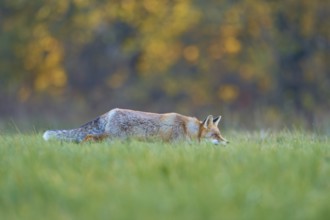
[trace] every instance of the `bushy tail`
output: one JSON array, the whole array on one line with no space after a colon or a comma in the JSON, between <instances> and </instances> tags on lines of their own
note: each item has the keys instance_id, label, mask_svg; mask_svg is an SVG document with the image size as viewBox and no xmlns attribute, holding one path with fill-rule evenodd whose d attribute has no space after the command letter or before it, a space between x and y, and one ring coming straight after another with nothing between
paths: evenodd
<instances>
[{"instance_id":1,"label":"bushy tail","mask_svg":"<svg viewBox=\"0 0 330 220\"><path fill-rule=\"evenodd\" d=\"M59 140L71 142L79 142L83 141L86 136L89 135L94 134L92 135L99 134L103 134L105 129L106 123L106 121L102 118L100 117L96 119L85 124L80 127L75 129L65 130L49 130L45 131L43 135L43 139L47 141L50 140L54 139L55 140Z\"/></svg>"},{"instance_id":2,"label":"bushy tail","mask_svg":"<svg viewBox=\"0 0 330 220\"><path fill-rule=\"evenodd\" d=\"M64 130L48 130L44 132L43 136L44 140L48 141L49 140L59 140L71 142L81 142L87 134L80 132L80 131L79 127L78 129Z\"/></svg>"}]
</instances>

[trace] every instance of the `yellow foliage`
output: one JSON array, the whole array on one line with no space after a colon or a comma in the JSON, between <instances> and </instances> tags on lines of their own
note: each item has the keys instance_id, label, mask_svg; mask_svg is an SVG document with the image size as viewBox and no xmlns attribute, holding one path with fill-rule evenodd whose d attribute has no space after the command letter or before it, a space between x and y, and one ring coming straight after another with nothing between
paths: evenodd
<instances>
[{"instance_id":1,"label":"yellow foliage","mask_svg":"<svg viewBox=\"0 0 330 220\"><path fill-rule=\"evenodd\" d=\"M241 51L241 43L237 38L237 37L241 30L240 26L235 23L230 23L226 25L223 25L220 29L220 42L222 43L224 52L231 54L235 54ZM238 13L239 12L232 13L234 14L229 16L234 16L236 20L236 13Z\"/></svg>"},{"instance_id":2,"label":"yellow foliage","mask_svg":"<svg viewBox=\"0 0 330 220\"><path fill-rule=\"evenodd\" d=\"M236 100L239 95L239 88L237 86L228 84L221 86L218 90L218 97L225 102L232 102Z\"/></svg>"},{"instance_id":3,"label":"yellow foliage","mask_svg":"<svg viewBox=\"0 0 330 220\"><path fill-rule=\"evenodd\" d=\"M118 71L120 72L117 72L113 74L109 77L108 76L107 85L111 88L116 89L120 87L124 84L128 77L128 75L127 73L123 71Z\"/></svg>"},{"instance_id":4,"label":"yellow foliage","mask_svg":"<svg viewBox=\"0 0 330 220\"><path fill-rule=\"evenodd\" d=\"M139 63L138 68L139 68L139 72L142 76L146 76L150 74L161 73L165 73L164 71L178 59L180 48L180 46L174 42L170 42L160 41L159 39L150 40L150 41L145 47L145 52Z\"/></svg>"},{"instance_id":5,"label":"yellow foliage","mask_svg":"<svg viewBox=\"0 0 330 220\"><path fill-rule=\"evenodd\" d=\"M229 38L225 39L224 44L225 51L230 54L235 54L239 52L240 52L241 48L241 44L240 41L233 37L227 37Z\"/></svg>"},{"instance_id":6,"label":"yellow foliage","mask_svg":"<svg viewBox=\"0 0 330 220\"><path fill-rule=\"evenodd\" d=\"M210 57L215 60L218 59L222 58L223 56L224 49L222 45L218 43L214 43L209 46L208 51Z\"/></svg>"},{"instance_id":7,"label":"yellow foliage","mask_svg":"<svg viewBox=\"0 0 330 220\"><path fill-rule=\"evenodd\" d=\"M190 62L196 62L199 57L199 51L198 47L194 45L191 45L183 49L183 55L186 60Z\"/></svg>"},{"instance_id":8,"label":"yellow foliage","mask_svg":"<svg viewBox=\"0 0 330 220\"><path fill-rule=\"evenodd\" d=\"M93 1L91 0L73 0L74 4L78 7L86 7L92 4Z\"/></svg>"},{"instance_id":9,"label":"yellow foliage","mask_svg":"<svg viewBox=\"0 0 330 220\"><path fill-rule=\"evenodd\" d=\"M173 28L173 30L178 34L176 35L180 34L188 28L199 21L201 15L200 14L197 10L195 10L189 0L184 0L186 1L181 0L183 1L180 1L176 4L175 5L173 9L173 21L171 21L172 28L170 30Z\"/></svg>"},{"instance_id":10,"label":"yellow foliage","mask_svg":"<svg viewBox=\"0 0 330 220\"><path fill-rule=\"evenodd\" d=\"M240 19L240 17L242 13L242 8L240 4L236 4L225 12L225 18L228 23L233 24L239 24L240 22L241 17Z\"/></svg>"},{"instance_id":11,"label":"yellow foliage","mask_svg":"<svg viewBox=\"0 0 330 220\"><path fill-rule=\"evenodd\" d=\"M146 0L142 2L144 8L152 14L147 16L143 21L139 18L132 22L136 22L142 36L141 43L143 46L143 54L138 65L141 75L145 75L159 73L164 73L182 54L182 50L180 44L177 40L173 40L193 24L198 21L199 15L195 9L192 6L189 0L183 0L175 2L175 4L168 4L167 1L156 1ZM183 53L184 57L191 62L192 61L198 59L199 55L199 50L195 48L191 48L187 51ZM192 53L188 53L190 49ZM160 9L156 11L157 7ZM137 10L138 6L134 9Z\"/></svg>"},{"instance_id":12,"label":"yellow foliage","mask_svg":"<svg viewBox=\"0 0 330 220\"><path fill-rule=\"evenodd\" d=\"M44 5L44 6L40 8L36 14L36 18L39 20L41 20L45 19L50 16L51 12L51 6L49 5Z\"/></svg>"},{"instance_id":13,"label":"yellow foliage","mask_svg":"<svg viewBox=\"0 0 330 220\"><path fill-rule=\"evenodd\" d=\"M147 0L143 0L143 5L146 10L151 13L158 13L164 9L165 6L166 8L167 1L162 0L164 1Z\"/></svg>"},{"instance_id":14,"label":"yellow foliage","mask_svg":"<svg viewBox=\"0 0 330 220\"><path fill-rule=\"evenodd\" d=\"M202 83L198 84L194 83L193 85L188 85L190 92L190 98L191 98L194 105L204 105L210 103L212 100L212 96L209 95L209 91L206 89L205 89L203 84Z\"/></svg>"},{"instance_id":15,"label":"yellow foliage","mask_svg":"<svg viewBox=\"0 0 330 220\"><path fill-rule=\"evenodd\" d=\"M224 38L236 37L239 34L240 30L238 26L236 25L229 24L221 26L220 31L220 35Z\"/></svg>"},{"instance_id":16,"label":"yellow foliage","mask_svg":"<svg viewBox=\"0 0 330 220\"><path fill-rule=\"evenodd\" d=\"M239 70L240 78L241 78L245 81L251 81L256 74L256 73L252 65L249 65L245 64L241 66Z\"/></svg>"},{"instance_id":17,"label":"yellow foliage","mask_svg":"<svg viewBox=\"0 0 330 220\"><path fill-rule=\"evenodd\" d=\"M133 0L124 0L120 2L121 10L119 11L123 12L128 15L133 15L135 11L137 3ZM109 7L113 7L113 4L109 4Z\"/></svg>"},{"instance_id":18,"label":"yellow foliage","mask_svg":"<svg viewBox=\"0 0 330 220\"><path fill-rule=\"evenodd\" d=\"M24 66L26 70L35 74L34 83L34 89L37 91L42 91L47 90L53 88L62 88L66 86L67 82L67 76L62 65L63 57L64 53L62 44L55 38L50 35L48 31L46 26L41 23L34 28L33 33L34 39L26 45L26 49L23 54L24 58ZM26 89L21 89L19 95L20 99L22 100L26 99L28 93Z\"/></svg>"},{"instance_id":19,"label":"yellow foliage","mask_svg":"<svg viewBox=\"0 0 330 220\"><path fill-rule=\"evenodd\" d=\"M309 36L313 33L315 22L314 24L315 20L313 18L315 15L315 11L311 10L308 11L302 15L302 32L305 36Z\"/></svg>"},{"instance_id":20,"label":"yellow foliage","mask_svg":"<svg viewBox=\"0 0 330 220\"><path fill-rule=\"evenodd\" d=\"M34 82L34 86L35 90L40 91L46 90L50 85L49 79L48 76L49 75L43 74L41 75L40 75L36 78Z\"/></svg>"},{"instance_id":21,"label":"yellow foliage","mask_svg":"<svg viewBox=\"0 0 330 220\"><path fill-rule=\"evenodd\" d=\"M276 90L275 86L288 79L281 76L283 68L288 75L295 71L301 71L303 82L312 85L326 78L328 56L325 48L328 43L329 29L325 23L328 17L325 1L289 0L285 5L276 1L254 0L245 0L232 3L221 1L204 2L188 0L159 1L149 0L130 0L108 1L79 0L67 1L59 0L46 3L33 3L19 13L13 10L14 16L5 15L3 23L4 34L2 47L13 54L7 55L24 64L12 71L9 61L0 62L1 68L10 66L5 72L19 75L21 71L29 76L16 77L29 81L23 85L32 85L33 88L24 87L18 90L18 98L23 101L28 100L33 91L46 92L61 91L68 84L68 78L63 63L65 54L64 47L68 45L68 68L72 68L72 59L79 64L97 53L100 45L105 45L106 49L101 47L99 59L93 59L86 69L73 68L75 72L72 78L79 77L83 74L93 74L86 71L98 67L103 71L114 64L119 71L111 74L105 81L106 85L113 89L124 88L125 81L136 73L140 83L151 75L163 74L160 78L164 81L161 85L165 95L175 97L184 88L192 95L187 102L197 105L218 99L228 103L233 102L239 98L241 85L256 85L255 91L250 90L250 95L255 92L271 94ZM306 107L313 106L313 95L291 93ZM180 76L188 76L189 63L196 65L190 81L179 80L172 74L184 71ZM238 86L226 83L227 79L236 79ZM213 87L219 87L215 96L210 95ZM204 79L203 88L197 83L195 79ZM151 86L157 76L146 79ZM18 39L9 39L15 35ZM4 58L9 52L3 52ZM31 15L31 11L35 13L30 17L25 15ZM96 83L91 86L99 87ZM126 72L125 65L129 65ZM270 111L269 115L276 115ZM83 56L79 55L84 50ZM183 58L186 62L181 62Z\"/></svg>"},{"instance_id":22,"label":"yellow foliage","mask_svg":"<svg viewBox=\"0 0 330 220\"><path fill-rule=\"evenodd\" d=\"M56 68L51 72L50 77L51 84L57 87L64 87L67 83L67 76L65 72L62 68Z\"/></svg>"},{"instance_id":23,"label":"yellow foliage","mask_svg":"<svg viewBox=\"0 0 330 220\"><path fill-rule=\"evenodd\" d=\"M56 68L52 70L48 73L43 73L38 75L34 82L34 86L37 92L38 91L43 91L47 89L49 89L53 86L57 88L59 88L64 87L67 83L67 76L62 68Z\"/></svg>"}]
</instances>

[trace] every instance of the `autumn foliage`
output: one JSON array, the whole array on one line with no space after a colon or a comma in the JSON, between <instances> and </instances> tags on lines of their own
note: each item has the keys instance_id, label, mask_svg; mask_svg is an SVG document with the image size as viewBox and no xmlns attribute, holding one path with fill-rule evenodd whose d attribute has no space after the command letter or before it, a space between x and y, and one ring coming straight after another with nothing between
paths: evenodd
<instances>
[{"instance_id":1,"label":"autumn foliage","mask_svg":"<svg viewBox=\"0 0 330 220\"><path fill-rule=\"evenodd\" d=\"M286 121L290 115L301 115L309 124L313 124L317 116L322 115L326 116L329 108L330 84L329 70L330 66L330 2L322 0L291 0L285 1L251 0L212 0L208 1L192 0L114 0L110 1L98 0L54 0L46 2L39 0L5 1L0 2L0 102L0 113L2 117L23 112L34 114L44 111L50 112L60 108L68 107L64 115L70 114L77 109L81 112L97 115L114 107L122 107L161 112L174 111L189 114L200 114L226 112L240 115L259 114L271 123L281 120Z\"/></svg>"}]
</instances>

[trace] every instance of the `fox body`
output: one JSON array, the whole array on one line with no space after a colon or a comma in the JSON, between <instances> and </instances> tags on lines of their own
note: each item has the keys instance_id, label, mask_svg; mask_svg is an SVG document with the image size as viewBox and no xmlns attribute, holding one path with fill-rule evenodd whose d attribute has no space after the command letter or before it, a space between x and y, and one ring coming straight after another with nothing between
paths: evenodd
<instances>
[{"instance_id":1,"label":"fox body","mask_svg":"<svg viewBox=\"0 0 330 220\"><path fill-rule=\"evenodd\" d=\"M120 139L135 138L141 140L160 140L165 142L169 142L181 140L195 141L208 140L215 144L224 143L229 142L224 138L222 137L218 126L221 116L214 118L210 115L203 121L198 120L197 118L185 116L177 113L169 113L161 114L137 111L125 109L120 109L116 108L85 124L78 128L69 130L48 130L42 135L45 140L55 139L58 140L80 142L92 140L95 141L100 141L104 139Z\"/></svg>"}]
</instances>

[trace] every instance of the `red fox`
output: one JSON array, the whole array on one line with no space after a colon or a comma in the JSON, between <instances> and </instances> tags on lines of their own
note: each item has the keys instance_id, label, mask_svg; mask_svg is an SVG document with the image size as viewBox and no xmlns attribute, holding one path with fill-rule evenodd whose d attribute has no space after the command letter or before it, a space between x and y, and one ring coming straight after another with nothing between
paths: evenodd
<instances>
[{"instance_id":1,"label":"red fox","mask_svg":"<svg viewBox=\"0 0 330 220\"><path fill-rule=\"evenodd\" d=\"M197 118L185 116L177 113L169 113L161 114L137 111L125 109L120 109L116 108L85 124L78 128L69 130L49 130L44 133L43 137L46 141L52 139L77 142L91 141L101 141L105 139L120 139L135 138L141 140L160 140L166 142L171 142L180 140L197 141L207 140L215 144L223 143L224 144L229 143L226 139L222 137L218 125L221 119L221 116L214 118L210 115L203 121L198 120Z\"/></svg>"}]
</instances>

